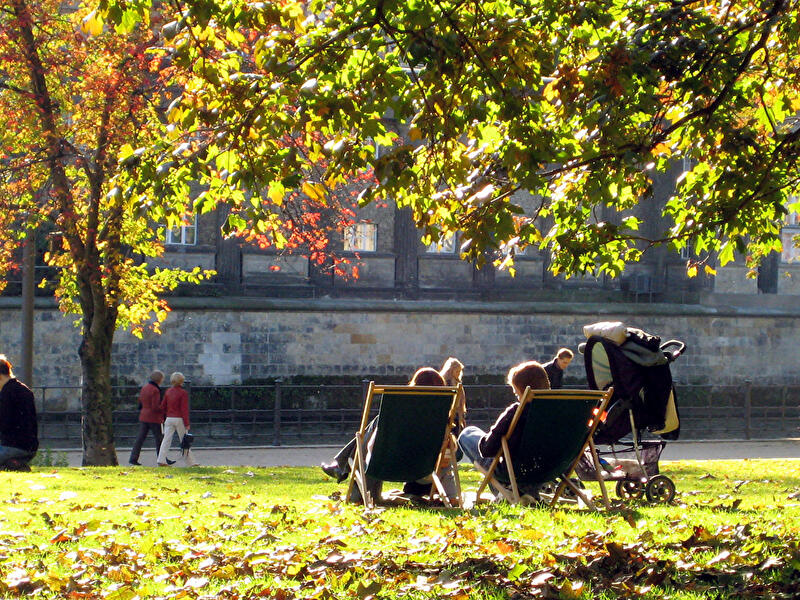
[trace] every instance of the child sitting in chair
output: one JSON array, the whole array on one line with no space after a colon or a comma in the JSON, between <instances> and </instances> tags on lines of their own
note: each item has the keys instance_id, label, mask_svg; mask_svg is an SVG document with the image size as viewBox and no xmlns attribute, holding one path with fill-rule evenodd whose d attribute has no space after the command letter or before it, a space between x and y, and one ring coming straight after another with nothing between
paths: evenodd
<instances>
[{"instance_id":1,"label":"child sitting in chair","mask_svg":"<svg viewBox=\"0 0 800 600\"><path fill-rule=\"evenodd\" d=\"M490 467L493 459L500 448L502 437L507 433L522 396L526 388L537 389L550 389L550 383L546 372L541 364L535 361L529 361L518 364L510 369L507 376L507 382L511 387L517 399L506 408L487 433L475 426L468 426L460 434L458 438L458 444L461 450L473 463L477 467L485 471ZM512 455L518 444L522 428L517 428L508 441ZM528 406L524 409L523 418L527 414Z\"/></svg>"}]
</instances>

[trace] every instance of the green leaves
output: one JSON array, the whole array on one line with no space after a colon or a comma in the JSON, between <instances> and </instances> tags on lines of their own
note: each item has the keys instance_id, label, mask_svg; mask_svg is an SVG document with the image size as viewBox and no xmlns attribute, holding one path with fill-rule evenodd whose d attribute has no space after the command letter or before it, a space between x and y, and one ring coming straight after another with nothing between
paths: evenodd
<instances>
[{"instance_id":1,"label":"green leaves","mask_svg":"<svg viewBox=\"0 0 800 600\"><path fill-rule=\"evenodd\" d=\"M542 234L520 236L523 244L531 239L553 256L552 270L569 274L618 272L653 245L690 246L709 258L739 244L753 260L775 249L777 207L798 188L798 135L786 121L800 108L800 89L793 62L797 49L797 6L783 2L763 11L743 4L732 15L712 3L674 6L640 2L593 2L555 7L550 3L487 2L480 6L452 1L374 2L252 4L235 1L178 3L175 14L161 15L173 83L187 90L170 112L173 147L192 140L213 140L219 151L202 159L207 167L184 172L237 203L233 188L269 198L273 207L246 215L255 222L270 220L274 206L286 207L295 198L322 199L314 186L323 182L334 195L372 167L378 182L362 199L390 200L412 208L419 227L427 234L455 234L468 241L464 257L479 260L518 236L523 226ZM106 18L122 23L122 7L144 14L140 4L108 2ZM671 194L672 172L681 163L692 166ZM522 206L529 223L513 216L513 206ZM237 156L235 169L220 163ZM651 207L663 202L661 219Z\"/></svg>"}]
</instances>

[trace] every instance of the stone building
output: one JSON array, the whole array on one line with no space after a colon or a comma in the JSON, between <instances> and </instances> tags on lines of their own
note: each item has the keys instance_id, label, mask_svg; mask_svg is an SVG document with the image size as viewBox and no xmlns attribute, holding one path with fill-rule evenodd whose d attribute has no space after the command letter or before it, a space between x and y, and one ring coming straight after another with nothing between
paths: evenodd
<instances>
[{"instance_id":1,"label":"stone building","mask_svg":"<svg viewBox=\"0 0 800 600\"><path fill-rule=\"evenodd\" d=\"M749 277L742 261L718 269L714 278L702 274L690 279L686 273L686 263L692 251L677 252L665 246L648 249L641 263L630 265L624 276L619 279L584 277L566 279L549 275L547 253L530 248L515 259L516 277L487 263L481 270L458 258L458 238L427 246L423 245L409 211L394 206L371 206L359 210L354 225L331 241L332 247L358 265L358 279L335 276L327 266L316 265L298 254L286 254L222 238L219 232L225 214L217 213L200 216L191 224L166 234L166 254L158 264L215 269L218 275L212 282L190 293L194 295L231 295L293 298L324 297L395 298L399 299L438 298L505 299L557 299L564 293L571 297L576 289L588 297L613 301L655 301L702 304L707 294L728 294L750 296L762 294L800 295L800 264L795 260L800 253L791 241L800 231L795 215L783 228L784 251L765 260L756 277ZM643 236L658 237L664 226L660 210L680 169L655 181L653 197L642 200L634 213L643 221Z\"/></svg>"}]
</instances>

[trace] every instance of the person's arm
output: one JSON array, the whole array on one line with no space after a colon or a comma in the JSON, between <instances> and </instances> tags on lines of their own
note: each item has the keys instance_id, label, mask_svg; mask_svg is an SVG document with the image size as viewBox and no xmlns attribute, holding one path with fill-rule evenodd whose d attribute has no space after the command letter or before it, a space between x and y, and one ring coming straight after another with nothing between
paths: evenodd
<instances>
[{"instance_id":1,"label":"person's arm","mask_svg":"<svg viewBox=\"0 0 800 600\"><path fill-rule=\"evenodd\" d=\"M143 408L156 413L160 411L160 395L157 389L152 384L148 384L142 392L140 399Z\"/></svg>"},{"instance_id":2,"label":"person's arm","mask_svg":"<svg viewBox=\"0 0 800 600\"><path fill-rule=\"evenodd\" d=\"M11 404L1 392L0 395L0 434L4 435L9 431L13 421L13 416L11 413Z\"/></svg>"},{"instance_id":3,"label":"person's arm","mask_svg":"<svg viewBox=\"0 0 800 600\"><path fill-rule=\"evenodd\" d=\"M166 417L168 406L168 398L170 394L169 388L160 399L158 405L159 410L162 412L165 417Z\"/></svg>"},{"instance_id":4,"label":"person's arm","mask_svg":"<svg viewBox=\"0 0 800 600\"><path fill-rule=\"evenodd\" d=\"M495 422L488 433L481 438L478 447L481 456L490 458L495 456L498 451L501 447L501 438L507 433L515 412L520 402L514 402L508 406Z\"/></svg>"}]
</instances>

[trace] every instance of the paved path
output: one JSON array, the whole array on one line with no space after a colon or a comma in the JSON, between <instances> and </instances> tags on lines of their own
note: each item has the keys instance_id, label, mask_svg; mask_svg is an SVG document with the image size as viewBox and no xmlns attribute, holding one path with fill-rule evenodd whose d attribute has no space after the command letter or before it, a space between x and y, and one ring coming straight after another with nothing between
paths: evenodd
<instances>
[{"instance_id":1,"label":"paved path","mask_svg":"<svg viewBox=\"0 0 800 600\"><path fill-rule=\"evenodd\" d=\"M284 447L199 448L193 449L194 457L201 465L256 466L317 466L324 461L328 462L339 447L333 446L288 446ZM667 444L660 460L696 460L719 459L770 458L791 458L800 459L800 438L784 440L744 441L736 440L692 442L677 441ZM142 453L139 461L146 466L155 466L154 450L146 448ZM70 466L81 466L81 452L76 450L66 451ZM127 465L129 449L121 447L117 452L120 465ZM172 458L179 458L179 451L173 450L171 454ZM182 465L180 459L175 466Z\"/></svg>"}]
</instances>

